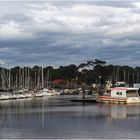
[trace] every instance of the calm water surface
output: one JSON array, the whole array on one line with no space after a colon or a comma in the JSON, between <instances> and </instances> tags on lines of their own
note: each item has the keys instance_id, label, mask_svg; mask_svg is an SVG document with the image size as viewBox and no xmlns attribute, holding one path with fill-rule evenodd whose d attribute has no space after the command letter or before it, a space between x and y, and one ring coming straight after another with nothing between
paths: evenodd
<instances>
[{"instance_id":1,"label":"calm water surface","mask_svg":"<svg viewBox=\"0 0 140 140\"><path fill-rule=\"evenodd\" d=\"M20 138L25 138L30 139L30 138L67 139L93 139L111 138L111 139L115 138L119 139L120 138L140 138L140 105L118 105L96 104L90 104L74 103L70 101L71 96L59 96L55 97L45 97L30 99L25 99L4 101L0 101L0 138L13 138L13 139L17 138L22 139Z\"/></svg>"}]
</instances>

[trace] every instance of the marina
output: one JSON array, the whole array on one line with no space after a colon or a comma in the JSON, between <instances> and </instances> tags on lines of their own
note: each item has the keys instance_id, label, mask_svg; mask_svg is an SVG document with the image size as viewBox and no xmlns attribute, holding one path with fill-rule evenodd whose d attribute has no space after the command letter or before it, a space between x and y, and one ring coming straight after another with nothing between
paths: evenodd
<instances>
[{"instance_id":1,"label":"marina","mask_svg":"<svg viewBox=\"0 0 140 140\"><path fill-rule=\"evenodd\" d=\"M136 0L64 0L60 1L54 0L2 0L0 3L0 139L80 139L140 139L140 48L140 2Z\"/></svg>"}]
</instances>

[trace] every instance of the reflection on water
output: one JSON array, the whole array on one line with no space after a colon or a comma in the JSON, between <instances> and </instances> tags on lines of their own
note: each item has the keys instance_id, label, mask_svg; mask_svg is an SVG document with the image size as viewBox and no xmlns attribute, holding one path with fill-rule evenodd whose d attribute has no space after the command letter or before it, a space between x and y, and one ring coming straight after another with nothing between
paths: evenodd
<instances>
[{"instance_id":1,"label":"reflection on water","mask_svg":"<svg viewBox=\"0 0 140 140\"><path fill-rule=\"evenodd\" d=\"M26 99L3 101L0 102L0 138L62 138L81 138L85 139L92 138L140 138L140 105L119 105L97 104L91 104L73 103L69 100L73 97L65 96L58 96L56 97L45 97L30 99Z\"/></svg>"}]
</instances>

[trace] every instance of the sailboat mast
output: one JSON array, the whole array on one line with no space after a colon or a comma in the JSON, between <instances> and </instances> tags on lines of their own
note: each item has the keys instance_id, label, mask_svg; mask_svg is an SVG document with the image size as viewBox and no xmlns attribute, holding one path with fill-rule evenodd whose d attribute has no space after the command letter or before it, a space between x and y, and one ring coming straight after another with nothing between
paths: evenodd
<instances>
[{"instance_id":1,"label":"sailboat mast","mask_svg":"<svg viewBox=\"0 0 140 140\"><path fill-rule=\"evenodd\" d=\"M118 68L118 72L117 70L118 75L117 79L119 82L119 65Z\"/></svg>"},{"instance_id":2,"label":"sailboat mast","mask_svg":"<svg viewBox=\"0 0 140 140\"><path fill-rule=\"evenodd\" d=\"M2 89L5 89L5 77L4 79L5 75L5 70L6 69L2 68L1 79L2 77Z\"/></svg>"},{"instance_id":3,"label":"sailboat mast","mask_svg":"<svg viewBox=\"0 0 140 140\"><path fill-rule=\"evenodd\" d=\"M139 83L139 69L137 72L137 83Z\"/></svg>"},{"instance_id":4,"label":"sailboat mast","mask_svg":"<svg viewBox=\"0 0 140 140\"><path fill-rule=\"evenodd\" d=\"M17 83L18 79L17 72L16 74L16 81L15 86L17 89L18 85L17 87L18 83L17 85L18 81Z\"/></svg>"},{"instance_id":5,"label":"sailboat mast","mask_svg":"<svg viewBox=\"0 0 140 140\"><path fill-rule=\"evenodd\" d=\"M126 78L126 72L124 68L124 83Z\"/></svg>"},{"instance_id":6,"label":"sailboat mast","mask_svg":"<svg viewBox=\"0 0 140 140\"><path fill-rule=\"evenodd\" d=\"M10 77L11 79L11 69L9 67L9 62L8 64L9 71L8 78L8 89L12 88L11 87L10 83L11 81Z\"/></svg>"},{"instance_id":7,"label":"sailboat mast","mask_svg":"<svg viewBox=\"0 0 140 140\"><path fill-rule=\"evenodd\" d=\"M11 81L11 69L9 67L9 80L8 84L9 82L8 89L12 88L11 87L10 83Z\"/></svg>"},{"instance_id":8,"label":"sailboat mast","mask_svg":"<svg viewBox=\"0 0 140 140\"><path fill-rule=\"evenodd\" d=\"M25 82L24 84L25 80L24 77L25 79L24 72L24 66L22 69L22 87L24 90L25 86Z\"/></svg>"},{"instance_id":9,"label":"sailboat mast","mask_svg":"<svg viewBox=\"0 0 140 140\"><path fill-rule=\"evenodd\" d=\"M37 81L37 89L40 88L40 69L38 70Z\"/></svg>"},{"instance_id":10,"label":"sailboat mast","mask_svg":"<svg viewBox=\"0 0 140 140\"><path fill-rule=\"evenodd\" d=\"M48 70L47 73L48 71L47 75L47 79L48 87L50 86L49 83L50 85L49 80L49 68Z\"/></svg>"},{"instance_id":11,"label":"sailboat mast","mask_svg":"<svg viewBox=\"0 0 140 140\"><path fill-rule=\"evenodd\" d=\"M28 69L27 68L28 72L28 90L30 87L30 71L29 67L27 67Z\"/></svg>"},{"instance_id":12,"label":"sailboat mast","mask_svg":"<svg viewBox=\"0 0 140 140\"><path fill-rule=\"evenodd\" d=\"M44 78L43 69L43 65L42 67L42 88L44 88Z\"/></svg>"}]
</instances>

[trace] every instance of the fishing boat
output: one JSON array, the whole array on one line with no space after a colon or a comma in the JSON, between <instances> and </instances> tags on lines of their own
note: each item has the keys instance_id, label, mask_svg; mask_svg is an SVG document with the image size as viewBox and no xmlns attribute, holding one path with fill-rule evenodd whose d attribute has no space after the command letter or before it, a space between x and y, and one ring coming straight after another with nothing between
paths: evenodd
<instances>
[{"instance_id":1,"label":"fishing boat","mask_svg":"<svg viewBox=\"0 0 140 140\"><path fill-rule=\"evenodd\" d=\"M139 103L140 103L140 97L138 91L139 89L138 88L134 88L120 87L114 87L116 88L111 88L110 92L108 93L103 94L105 95L100 96L96 96L96 98L97 102L104 103L115 103L122 104L120 103L124 104Z\"/></svg>"}]
</instances>

